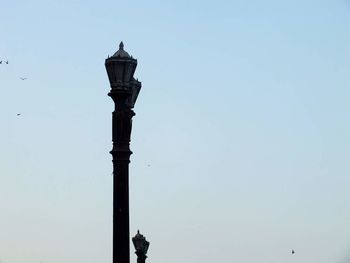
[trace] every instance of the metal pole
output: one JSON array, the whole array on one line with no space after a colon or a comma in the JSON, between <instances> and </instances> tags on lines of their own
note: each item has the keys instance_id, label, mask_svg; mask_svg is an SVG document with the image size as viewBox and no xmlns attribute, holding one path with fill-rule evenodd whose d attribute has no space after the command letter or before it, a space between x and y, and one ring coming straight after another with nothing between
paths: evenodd
<instances>
[{"instance_id":1,"label":"metal pole","mask_svg":"<svg viewBox=\"0 0 350 263\"><path fill-rule=\"evenodd\" d=\"M125 101L118 94L118 98L114 97L112 91L109 95L114 100L115 106L115 110L112 116L112 132L113 148L111 152L113 159L113 263L130 263L130 245L129 222L129 165L131 152L129 147L130 143L131 130L132 126L132 118L135 114L130 108L126 106Z\"/></svg>"}]
</instances>

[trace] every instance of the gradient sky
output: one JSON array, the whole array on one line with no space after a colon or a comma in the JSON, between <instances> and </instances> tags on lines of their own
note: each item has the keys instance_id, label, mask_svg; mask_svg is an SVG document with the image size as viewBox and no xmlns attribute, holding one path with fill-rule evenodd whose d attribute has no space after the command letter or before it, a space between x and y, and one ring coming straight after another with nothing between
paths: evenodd
<instances>
[{"instance_id":1,"label":"gradient sky","mask_svg":"<svg viewBox=\"0 0 350 263\"><path fill-rule=\"evenodd\" d=\"M203 0L149 1L35 0L0 0L0 59L9 60L9 64L0 66L0 263L104 263L111 262L112 196L111 127L112 100L107 96L109 85L103 60L116 51L120 40L124 41L126 50L139 60L135 75L143 84L136 106L131 146L133 152L130 171L131 236L139 229L151 241L148 263L211 263L216 262L265 263L350 263L350 121L350 3L345 0L253 0L209 1ZM137 262L132 248L131 262ZM29 78L23 82L19 77Z\"/></svg>"}]
</instances>

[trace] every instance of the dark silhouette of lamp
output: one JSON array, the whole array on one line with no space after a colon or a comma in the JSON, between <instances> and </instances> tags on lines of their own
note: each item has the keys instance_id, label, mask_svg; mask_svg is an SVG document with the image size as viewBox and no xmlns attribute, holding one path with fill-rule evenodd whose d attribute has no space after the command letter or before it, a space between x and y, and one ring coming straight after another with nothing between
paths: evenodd
<instances>
[{"instance_id":1,"label":"dark silhouette of lamp","mask_svg":"<svg viewBox=\"0 0 350 263\"><path fill-rule=\"evenodd\" d=\"M137 263L145 263L145 261L147 257L146 255L150 244L142 234L140 234L139 229L135 237L132 238L132 241L136 250L135 254L137 255Z\"/></svg>"},{"instance_id":2,"label":"dark silhouette of lamp","mask_svg":"<svg viewBox=\"0 0 350 263\"><path fill-rule=\"evenodd\" d=\"M113 56L106 59L105 64L111 88L111 91L108 95L112 97L113 101L116 97L118 103L122 103L129 108L133 108L136 101L141 88L141 84L138 80L133 77L137 66L137 60L130 56L124 49L124 45L122 41L119 46L119 49Z\"/></svg>"}]
</instances>

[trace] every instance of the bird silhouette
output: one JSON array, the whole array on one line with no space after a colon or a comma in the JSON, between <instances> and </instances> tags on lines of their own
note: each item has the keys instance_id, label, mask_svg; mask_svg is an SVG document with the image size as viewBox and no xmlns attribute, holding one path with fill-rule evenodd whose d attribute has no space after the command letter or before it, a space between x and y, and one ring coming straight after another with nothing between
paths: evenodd
<instances>
[{"instance_id":1,"label":"bird silhouette","mask_svg":"<svg viewBox=\"0 0 350 263\"><path fill-rule=\"evenodd\" d=\"M1 65L3 61L1 59L0 63Z\"/></svg>"},{"instance_id":2,"label":"bird silhouette","mask_svg":"<svg viewBox=\"0 0 350 263\"><path fill-rule=\"evenodd\" d=\"M22 77L18 77L22 80L26 80L27 78Z\"/></svg>"},{"instance_id":3,"label":"bird silhouette","mask_svg":"<svg viewBox=\"0 0 350 263\"><path fill-rule=\"evenodd\" d=\"M9 62L7 61L4 62L7 64L9 64Z\"/></svg>"},{"instance_id":4,"label":"bird silhouette","mask_svg":"<svg viewBox=\"0 0 350 263\"><path fill-rule=\"evenodd\" d=\"M293 254L295 254L295 251L293 250L290 252Z\"/></svg>"},{"instance_id":5,"label":"bird silhouette","mask_svg":"<svg viewBox=\"0 0 350 263\"><path fill-rule=\"evenodd\" d=\"M17 116L20 116L21 114L22 113L17 113Z\"/></svg>"}]
</instances>

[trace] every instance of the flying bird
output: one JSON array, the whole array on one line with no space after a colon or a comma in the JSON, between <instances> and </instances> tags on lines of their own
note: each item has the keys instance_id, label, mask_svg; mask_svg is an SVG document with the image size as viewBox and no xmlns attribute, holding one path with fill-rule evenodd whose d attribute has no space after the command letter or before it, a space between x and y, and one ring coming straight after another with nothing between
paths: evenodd
<instances>
[{"instance_id":1,"label":"flying bird","mask_svg":"<svg viewBox=\"0 0 350 263\"><path fill-rule=\"evenodd\" d=\"M3 61L1 59L0 63L1 65Z\"/></svg>"},{"instance_id":2,"label":"flying bird","mask_svg":"<svg viewBox=\"0 0 350 263\"><path fill-rule=\"evenodd\" d=\"M22 80L26 80L27 78L22 77L18 77Z\"/></svg>"},{"instance_id":3,"label":"flying bird","mask_svg":"<svg viewBox=\"0 0 350 263\"><path fill-rule=\"evenodd\" d=\"M17 113L17 116L20 116L21 114L22 113Z\"/></svg>"},{"instance_id":4,"label":"flying bird","mask_svg":"<svg viewBox=\"0 0 350 263\"><path fill-rule=\"evenodd\" d=\"M7 61L4 62L7 64L9 64L9 62Z\"/></svg>"},{"instance_id":5,"label":"flying bird","mask_svg":"<svg viewBox=\"0 0 350 263\"><path fill-rule=\"evenodd\" d=\"M293 250L290 252L293 254L295 254L295 251Z\"/></svg>"}]
</instances>

